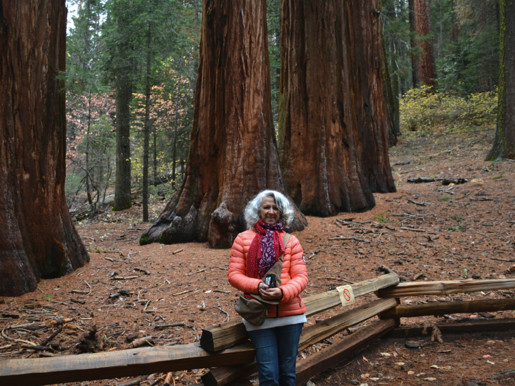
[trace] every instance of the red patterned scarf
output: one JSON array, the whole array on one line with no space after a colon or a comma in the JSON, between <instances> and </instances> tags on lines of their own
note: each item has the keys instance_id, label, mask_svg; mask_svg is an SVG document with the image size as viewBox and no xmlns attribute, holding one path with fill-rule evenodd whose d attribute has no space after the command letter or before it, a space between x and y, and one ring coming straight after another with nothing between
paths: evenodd
<instances>
[{"instance_id":1,"label":"red patterned scarf","mask_svg":"<svg viewBox=\"0 0 515 386\"><path fill-rule=\"evenodd\" d=\"M254 227L256 234L250 246L248 254L246 272L247 276L254 278L262 278L263 276L273 265L284 252L284 246L279 233L285 229L281 222L274 224L267 224L260 219Z\"/></svg>"}]
</instances>

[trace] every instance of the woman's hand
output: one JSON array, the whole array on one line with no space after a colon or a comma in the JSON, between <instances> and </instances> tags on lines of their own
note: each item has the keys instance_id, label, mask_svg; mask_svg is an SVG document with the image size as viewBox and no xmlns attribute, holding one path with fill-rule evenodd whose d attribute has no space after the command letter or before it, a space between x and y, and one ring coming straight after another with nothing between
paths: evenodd
<instances>
[{"instance_id":1,"label":"woman's hand","mask_svg":"<svg viewBox=\"0 0 515 386\"><path fill-rule=\"evenodd\" d=\"M259 287L259 293L263 299L268 300L280 300L283 296L282 292L280 288L269 288L266 284L262 283Z\"/></svg>"}]
</instances>

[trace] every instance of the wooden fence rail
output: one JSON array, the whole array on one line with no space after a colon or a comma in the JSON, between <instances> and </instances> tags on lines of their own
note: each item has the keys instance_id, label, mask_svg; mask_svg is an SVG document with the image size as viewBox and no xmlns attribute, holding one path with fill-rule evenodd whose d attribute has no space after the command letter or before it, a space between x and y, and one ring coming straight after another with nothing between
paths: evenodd
<instances>
[{"instance_id":1,"label":"wooden fence rail","mask_svg":"<svg viewBox=\"0 0 515 386\"><path fill-rule=\"evenodd\" d=\"M10 384L37 385L122 377L201 368L213 368L202 380L207 384L226 384L256 368L253 363L255 351L251 344L241 338L241 323L235 322L208 329L212 336L212 352L224 345L224 350L215 354L196 344L189 344L166 347L150 347L91 354L71 355L48 358L10 359L0 361L0 384ZM297 369L299 382L307 379L344 359L352 357L357 349L364 348L368 342L394 329L400 317L468 312L477 312L515 309L515 299L508 298L470 301L466 302L442 302L417 305L398 305L397 296L437 295L464 292L515 289L515 279L495 280L427 282L402 283L392 286L398 282L396 274L390 274L352 285L356 297L375 291L383 298L341 313L314 325L305 326L301 337L300 350L379 314L383 319L361 328L341 341L299 362ZM336 290L306 298L309 316L340 304L339 294ZM515 328L515 322L511 320L489 322L507 328Z\"/></svg>"},{"instance_id":2,"label":"wooden fence rail","mask_svg":"<svg viewBox=\"0 0 515 386\"><path fill-rule=\"evenodd\" d=\"M349 311L338 314L321 322L314 325L305 326L300 337L299 350L302 350L314 344L322 341L350 327L369 319L383 311L391 309L397 305L396 299L381 299L366 304ZM248 366L242 367L231 367L227 366L212 369L202 377L203 383L208 386L215 385L224 385L229 384L242 376L250 374L256 371L256 365L253 363Z\"/></svg>"},{"instance_id":3,"label":"wooden fence rail","mask_svg":"<svg viewBox=\"0 0 515 386\"><path fill-rule=\"evenodd\" d=\"M231 322L203 329L200 341L201 347L211 352L218 352L226 348L231 347L239 343L247 340L246 330L240 320L236 320ZM329 309L341 304L340 296L338 290L333 290L306 297L304 300L307 310L306 315L310 316ZM399 283L399 277L395 274L391 273L357 283L351 285L355 297L362 296L373 292Z\"/></svg>"},{"instance_id":4,"label":"wooden fence rail","mask_svg":"<svg viewBox=\"0 0 515 386\"><path fill-rule=\"evenodd\" d=\"M10 359L0 361L0 385L38 385L122 377L209 367L217 366L243 364L254 361L255 351L250 342L224 350L222 353L213 354L206 351L197 344L189 344L166 347L148 347L90 354L68 355L46 358Z\"/></svg>"},{"instance_id":5,"label":"wooden fence rail","mask_svg":"<svg viewBox=\"0 0 515 386\"><path fill-rule=\"evenodd\" d=\"M400 292L404 296L429 295L443 295L453 293L463 293L515 288L515 280L507 279L497 280L471 280L428 282L406 282L386 287L379 285L377 280L381 279L383 284L396 278L396 274L389 274L375 279L375 283L378 296L389 298L396 298ZM411 306L397 305L397 301L386 311L378 313L382 319L401 318L399 317L429 315L434 314L438 315L467 312L486 312L490 311L514 309L515 299L491 299L467 302L442 302ZM243 367L242 366L215 368L202 377L204 384L210 386L217 386L226 385L246 375L256 371L255 363ZM222 325L204 331L208 332L215 331L212 336L207 335L204 337L211 347L229 347L232 339L242 341L242 335L234 335ZM317 305L311 309L323 310L339 305L339 296L337 291L331 291L306 298L306 305L312 301ZM297 368L298 380L303 379L303 373L312 374L311 366L315 369L321 369L324 365L329 366L333 363L331 359L320 359L316 357L310 362L301 361L303 369ZM311 328L317 328L318 323L314 326L306 326L302 332L299 350L324 339L311 341L309 345L303 345L303 340L307 335ZM360 312L358 308L349 312L338 315L339 318L352 317L354 312ZM337 358L342 359L348 356L347 352L338 350ZM324 298L324 307L316 302ZM240 334L246 334L243 325ZM328 353L319 355L326 355L332 358L332 354ZM238 322L233 322L232 326L237 326ZM365 345L366 338L360 345ZM321 323L327 323L329 319ZM340 343L345 347L346 343Z\"/></svg>"},{"instance_id":6,"label":"wooden fence rail","mask_svg":"<svg viewBox=\"0 0 515 386\"><path fill-rule=\"evenodd\" d=\"M390 318L413 317L429 315L439 316L447 314L468 313L487 312L509 310L515 310L515 299L483 299L485 300L462 301L443 302L414 305L400 305L381 314L381 317L386 318Z\"/></svg>"},{"instance_id":7,"label":"wooden fence rail","mask_svg":"<svg viewBox=\"0 0 515 386\"><path fill-rule=\"evenodd\" d=\"M468 293L472 292L511 289L515 288L515 279L471 280L441 281L404 282L388 288L380 289L377 294L380 297L397 297L410 296L433 295L446 295L456 293Z\"/></svg>"}]
</instances>

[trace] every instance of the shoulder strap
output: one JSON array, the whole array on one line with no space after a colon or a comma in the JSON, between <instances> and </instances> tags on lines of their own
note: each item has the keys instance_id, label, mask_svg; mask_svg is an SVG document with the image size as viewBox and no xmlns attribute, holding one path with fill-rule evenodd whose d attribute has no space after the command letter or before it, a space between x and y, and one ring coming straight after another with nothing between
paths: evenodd
<instances>
[{"instance_id":1,"label":"shoulder strap","mask_svg":"<svg viewBox=\"0 0 515 386\"><path fill-rule=\"evenodd\" d=\"M290 234L286 232L284 236L283 242L284 246L285 250L287 245L287 244L289 240Z\"/></svg>"},{"instance_id":2,"label":"shoulder strap","mask_svg":"<svg viewBox=\"0 0 515 386\"><path fill-rule=\"evenodd\" d=\"M267 271L263 277L263 278L272 273L276 275L277 286L281 285L280 275L281 276L282 265L284 261L284 252L278 259L274 265ZM284 245L285 249L289 239L290 235L289 233L285 233L283 240Z\"/></svg>"}]
</instances>

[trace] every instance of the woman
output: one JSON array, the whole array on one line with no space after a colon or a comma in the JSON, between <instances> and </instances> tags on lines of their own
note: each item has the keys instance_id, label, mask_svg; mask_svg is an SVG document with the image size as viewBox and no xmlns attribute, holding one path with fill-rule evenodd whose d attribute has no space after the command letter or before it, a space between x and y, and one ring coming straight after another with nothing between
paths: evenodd
<instances>
[{"instance_id":1,"label":"woman","mask_svg":"<svg viewBox=\"0 0 515 386\"><path fill-rule=\"evenodd\" d=\"M269 306L267 317L262 325L255 326L243 319L248 335L255 347L260 385L296 385L296 360L299 340L303 325L306 321L306 308L299 295L307 287L308 279L306 265L303 258L303 250L297 238L291 234L285 247L283 243L285 234L284 227L289 225L293 219L293 210L287 198L277 191L264 190L248 203L244 214L249 230L240 233L235 240L231 251L228 274L229 281L232 286L248 294L259 294L264 300L279 301L278 305ZM280 285L274 288L264 283L262 279L265 274L283 253L284 255L280 277Z\"/></svg>"}]
</instances>

